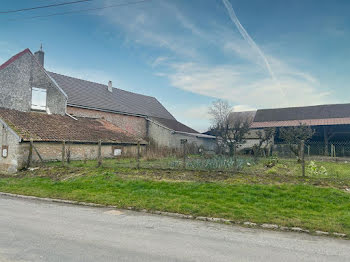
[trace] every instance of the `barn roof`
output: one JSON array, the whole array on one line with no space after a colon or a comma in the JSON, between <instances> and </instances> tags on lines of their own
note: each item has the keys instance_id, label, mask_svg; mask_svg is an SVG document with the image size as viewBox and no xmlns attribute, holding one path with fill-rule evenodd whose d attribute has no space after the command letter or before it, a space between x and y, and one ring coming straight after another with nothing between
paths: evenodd
<instances>
[{"instance_id":1,"label":"barn roof","mask_svg":"<svg viewBox=\"0 0 350 262\"><path fill-rule=\"evenodd\" d=\"M83 142L92 142L96 143L100 140L106 143L116 143L136 144L139 138L137 138L126 131L114 125L107 121L101 119L81 118L74 119L70 116L54 115L49 115L44 113L34 112L22 112L15 110L0 108L0 120L4 121L23 141L28 141L32 139L35 141L45 141L49 142L58 141ZM142 141L143 145L146 142Z\"/></svg>"},{"instance_id":2,"label":"barn roof","mask_svg":"<svg viewBox=\"0 0 350 262\"><path fill-rule=\"evenodd\" d=\"M296 126L302 124L317 126L322 125L337 125L350 124L350 104L332 104L328 105L323 105L300 107L281 108L273 109L264 109L258 110L255 116L254 121L252 125L253 128L272 127L292 126Z\"/></svg>"},{"instance_id":3,"label":"barn roof","mask_svg":"<svg viewBox=\"0 0 350 262\"><path fill-rule=\"evenodd\" d=\"M176 120L156 98L131 92L116 88L113 88L111 93L107 88L107 85L97 83L80 79L59 74L51 72L48 72L49 74L68 95L68 105L99 110L113 112L161 118Z\"/></svg>"}]
</instances>

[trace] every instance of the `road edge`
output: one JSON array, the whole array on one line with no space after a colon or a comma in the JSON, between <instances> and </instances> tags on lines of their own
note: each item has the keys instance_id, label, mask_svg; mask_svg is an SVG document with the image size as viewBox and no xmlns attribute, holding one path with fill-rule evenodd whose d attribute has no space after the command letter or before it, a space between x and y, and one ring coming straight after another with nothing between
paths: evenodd
<instances>
[{"instance_id":1,"label":"road edge","mask_svg":"<svg viewBox=\"0 0 350 262\"><path fill-rule=\"evenodd\" d=\"M221 223L225 224L238 225L251 228L257 228L278 231L284 231L303 233L314 235L323 236L329 236L346 239L350 236L342 233L332 232L316 231L312 231L298 227L289 227L281 226L274 224L259 224L247 221L242 222L225 219L221 218L207 217L187 215L178 213L174 213L161 211L157 211L142 209L141 210L133 207L129 207L126 209L120 208L116 206L110 205L105 205L93 203L70 200L51 198L45 198L33 196L17 194L5 192L0 192L0 196L4 196L13 197L31 200L36 200L49 202L83 206L90 207L109 208L113 208L121 210L130 210L144 213L160 215L177 218L197 220L210 222Z\"/></svg>"}]
</instances>

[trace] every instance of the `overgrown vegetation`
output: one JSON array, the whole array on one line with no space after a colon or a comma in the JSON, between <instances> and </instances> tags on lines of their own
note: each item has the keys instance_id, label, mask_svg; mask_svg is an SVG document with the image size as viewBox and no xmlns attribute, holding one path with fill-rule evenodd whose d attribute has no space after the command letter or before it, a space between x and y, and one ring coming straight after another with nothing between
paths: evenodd
<instances>
[{"instance_id":1,"label":"overgrown vegetation","mask_svg":"<svg viewBox=\"0 0 350 262\"><path fill-rule=\"evenodd\" d=\"M240 145L245 144L246 134L249 132L251 123L253 119L242 113L238 113L234 114L231 107L228 102L220 99L215 101L209 109L209 113L212 118L212 122L211 133L218 138L218 147L220 152L224 154L227 148L230 156L235 156L236 152Z\"/></svg>"},{"instance_id":2,"label":"overgrown vegetation","mask_svg":"<svg viewBox=\"0 0 350 262\"><path fill-rule=\"evenodd\" d=\"M186 164L187 169L192 170L219 170L224 171L224 170L238 171L243 169L245 165L251 165L254 161L253 159L245 157L246 158L235 158L224 156L216 156L211 158L193 157L187 159ZM179 169L182 167L182 160L174 160L171 164L170 168Z\"/></svg>"},{"instance_id":3,"label":"overgrown vegetation","mask_svg":"<svg viewBox=\"0 0 350 262\"><path fill-rule=\"evenodd\" d=\"M305 228L311 230L318 230L350 234L350 163L314 162L309 162L307 167L308 177L300 177L300 165L296 165L295 160L286 160L272 157L259 162L253 162L251 158L245 158L239 172L210 170L206 171L196 171L173 169L157 169L153 166L174 163L175 158L154 160L150 161L143 159L141 166L151 168L135 169L136 159L104 160L101 167L97 167L97 161L72 161L64 167L59 163L52 163L37 169L24 171L13 177L0 177L0 191L37 196L75 200L110 205L115 205L121 208L133 207L137 209L143 209L175 212L197 216L219 217L237 221L249 221L257 223L274 223L284 226ZM202 158L190 157L193 166L209 165L208 169L234 165L228 161Z\"/></svg>"},{"instance_id":4,"label":"overgrown vegetation","mask_svg":"<svg viewBox=\"0 0 350 262\"><path fill-rule=\"evenodd\" d=\"M300 154L302 142L303 141L304 143L311 139L315 132L311 127L305 124L301 124L298 126L280 128L280 137L283 141L289 145L291 151L295 154L299 161L300 161Z\"/></svg>"},{"instance_id":5,"label":"overgrown vegetation","mask_svg":"<svg viewBox=\"0 0 350 262\"><path fill-rule=\"evenodd\" d=\"M217 174L217 178L210 172L193 172L165 171L139 170L124 168L118 170L104 167L98 168L75 167L78 163L72 162L72 167L58 167L53 166L39 169L32 172L28 171L22 173L17 177L0 178L0 191L39 196L90 202L102 204L115 205L121 208L134 207L138 209L158 210L188 214L199 216L219 217L239 221L250 221L258 223L274 223L287 226L297 226L313 230L335 231L350 234L350 194L338 189L330 187L318 187L311 184L317 180L303 180L299 177L293 176L294 180L288 180L274 179L279 176L266 174L261 176L240 174L235 176L228 174Z\"/></svg>"}]
</instances>

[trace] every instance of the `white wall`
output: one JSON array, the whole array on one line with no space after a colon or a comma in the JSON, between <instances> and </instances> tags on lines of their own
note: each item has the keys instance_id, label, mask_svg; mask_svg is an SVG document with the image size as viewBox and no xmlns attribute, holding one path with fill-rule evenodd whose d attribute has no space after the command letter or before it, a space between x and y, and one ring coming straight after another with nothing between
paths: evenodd
<instances>
[{"instance_id":1,"label":"white wall","mask_svg":"<svg viewBox=\"0 0 350 262\"><path fill-rule=\"evenodd\" d=\"M194 134L187 134L175 132L153 121L149 121L149 136L152 140L156 142L158 146L162 147L175 148L179 149L182 147L181 143L181 139L187 139L187 144L194 144L199 147L201 146L208 150L214 150L216 146L216 142L215 139L204 138L198 137Z\"/></svg>"}]
</instances>

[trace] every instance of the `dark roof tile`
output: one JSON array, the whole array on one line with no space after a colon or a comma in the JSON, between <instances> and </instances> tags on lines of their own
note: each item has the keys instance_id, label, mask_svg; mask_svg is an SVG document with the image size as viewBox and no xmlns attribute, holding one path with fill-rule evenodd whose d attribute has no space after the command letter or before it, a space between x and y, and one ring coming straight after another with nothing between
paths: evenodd
<instances>
[{"instance_id":1,"label":"dark roof tile","mask_svg":"<svg viewBox=\"0 0 350 262\"><path fill-rule=\"evenodd\" d=\"M152 117L156 117L175 120L175 119L156 98L130 92L116 88L113 88L113 92L109 92L106 85L75 78L51 72L48 72L49 74L68 95L68 104L73 106L84 107L100 110L146 116Z\"/></svg>"},{"instance_id":2,"label":"dark roof tile","mask_svg":"<svg viewBox=\"0 0 350 262\"><path fill-rule=\"evenodd\" d=\"M160 118L152 117L152 119L166 127L175 131L181 132L198 134L199 133L195 130L181 123L176 120Z\"/></svg>"},{"instance_id":3,"label":"dark roof tile","mask_svg":"<svg viewBox=\"0 0 350 262\"><path fill-rule=\"evenodd\" d=\"M269 109L264 109L258 110L255 116L254 121L255 122L283 121L298 120L325 119L338 118L350 118L350 104L332 104L330 105L320 105L316 106L296 107L285 108Z\"/></svg>"}]
</instances>

